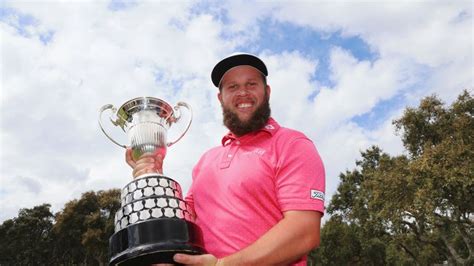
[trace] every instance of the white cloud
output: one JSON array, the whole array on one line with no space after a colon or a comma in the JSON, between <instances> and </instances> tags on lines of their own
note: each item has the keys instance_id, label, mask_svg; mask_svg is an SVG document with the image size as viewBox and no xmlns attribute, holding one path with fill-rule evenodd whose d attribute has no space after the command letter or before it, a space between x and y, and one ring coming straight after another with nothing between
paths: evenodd
<instances>
[{"instance_id":1,"label":"white cloud","mask_svg":"<svg viewBox=\"0 0 474 266\"><path fill-rule=\"evenodd\" d=\"M297 52L288 53L286 52L282 54L265 54L261 57L267 63L270 75L268 81L272 89L271 94L271 101L272 115L280 121L285 121L285 126L303 129L306 120L311 119L310 108L310 95L316 91L317 87L313 84L310 81L317 67L317 62L313 62Z\"/></svg>"},{"instance_id":2,"label":"white cloud","mask_svg":"<svg viewBox=\"0 0 474 266\"><path fill-rule=\"evenodd\" d=\"M367 113L381 101L389 99L416 82L416 71L407 72L411 67L398 60L390 58L386 59L379 59L372 63L368 61L359 61L352 56L348 51L335 47L331 53L331 68L332 74L331 78L334 82L334 88L322 87L319 93L314 100L313 110L313 114L315 118L315 124L317 128L332 129L340 124L344 124L353 117Z\"/></svg>"},{"instance_id":3,"label":"white cloud","mask_svg":"<svg viewBox=\"0 0 474 266\"><path fill-rule=\"evenodd\" d=\"M2 190L1 203L12 202L8 210L2 211L2 219L13 216L20 207L30 207L39 201L49 201L56 207L88 190L123 186L130 179L131 171L124 161L123 150L110 143L99 130L97 124L98 109L104 104L111 103L117 107L130 98L148 95L162 98L173 104L181 100L190 102L195 109L195 121L189 135L171 149L165 170L179 174L184 186L189 186L191 169L200 154L208 145L210 137L204 130L197 131L201 121L206 122L207 129L222 128L220 124L208 121L207 114L215 112L217 105L209 104L211 95L215 97L208 79L210 67L218 58L216 53L231 46L218 39L220 27L209 15L194 16L189 12L190 4L180 3L163 6L152 2L145 2L128 10L112 12L104 2L58 3L49 5L21 2L14 2L13 6L22 14L31 14L40 22L39 26L29 29L31 37L20 36L13 27L2 22L2 65L7 66L2 69L2 154ZM34 193L21 187L14 176L25 176L41 184ZM43 28L54 31L53 39L45 46L35 32ZM24 199L14 200L21 193ZM212 134L218 133L219 129L213 129Z\"/></svg>"},{"instance_id":4,"label":"white cloud","mask_svg":"<svg viewBox=\"0 0 474 266\"><path fill-rule=\"evenodd\" d=\"M305 2L299 2L289 6L284 4L275 15L278 20L311 27L317 30L329 32L341 31L343 35L361 37L371 48L372 52L379 53L380 59L395 58L405 61L410 61L413 66L419 66L431 68L434 72L429 75L431 89L424 88L425 95L435 92L444 95L454 95L468 85L472 88L473 44L473 30L472 23L473 7L471 1L460 1L438 2L428 1L402 1L372 2L357 1L353 2L337 1L335 3L327 1ZM445 68L452 68L463 73L458 81L454 82L451 74ZM468 77L466 71L470 72Z\"/></svg>"}]
</instances>

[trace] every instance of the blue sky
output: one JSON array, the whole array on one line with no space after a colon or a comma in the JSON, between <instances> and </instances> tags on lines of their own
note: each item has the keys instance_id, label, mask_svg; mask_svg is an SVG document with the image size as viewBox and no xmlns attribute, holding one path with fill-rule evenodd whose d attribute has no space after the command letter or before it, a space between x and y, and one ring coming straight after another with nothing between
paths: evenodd
<instances>
[{"instance_id":1,"label":"blue sky","mask_svg":"<svg viewBox=\"0 0 474 266\"><path fill-rule=\"evenodd\" d=\"M187 190L190 184L191 169L204 151L218 144L226 129L222 126L220 110L209 76L213 65L222 58L235 52L249 52L260 56L266 63L270 72L272 114L280 124L300 130L314 141L324 161L327 174L327 200L337 188L339 173L354 167L361 151L374 144L392 154L403 153L403 147L391 123L409 106L416 106L423 97L435 94L448 104L464 89L473 90L473 53L472 4L468 1L427 1L373 2L355 1L351 3L328 1L193 1L77 1L70 3L51 1L3 1L0 10L0 32L2 40L1 68L0 157L0 221L15 216L19 208L31 207L48 201L58 211L66 201L79 197L85 191L120 187L130 180L130 170L123 160L123 151L105 139L97 126L97 110L106 103L118 105L134 97L147 95L162 98L172 104L182 100L193 106L194 120L189 133L169 151L165 163L165 170Z\"/></svg>"},{"instance_id":2,"label":"blue sky","mask_svg":"<svg viewBox=\"0 0 474 266\"><path fill-rule=\"evenodd\" d=\"M314 79L325 86L333 86L330 78L329 61L329 52L332 47L337 46L350 51L354 57L359 60L372 61L377 58L377 54L370 50L369 45L362 39L356 36L341 36L341 32L326 33L322 32L318 32L308 27L295 25L288 22L277 22L267 19L259 22L258 27L262 38L259 38L250 51L257 54L269 49L273 52L281 53L287 51L300 51L303 56L319 61L319 66L317 70L314 74ZM240 49L245 50L249 48L244 45Z\"/></svg>"}]
</instances>

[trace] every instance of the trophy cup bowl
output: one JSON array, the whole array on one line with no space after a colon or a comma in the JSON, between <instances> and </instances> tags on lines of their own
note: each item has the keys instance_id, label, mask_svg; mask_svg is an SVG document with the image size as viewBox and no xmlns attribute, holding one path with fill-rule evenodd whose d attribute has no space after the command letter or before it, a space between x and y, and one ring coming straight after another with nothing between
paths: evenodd
<instances>
[{"instance_id":1,"label":"trophy cup bowl","mask_svg":"<svg viewBox=\"0 0 474 266\"><path fill-rule=\"evenodd\" d=\"M171 178L158 173L149 173L138 177L129 183L122 189L121 198L121 207L115 215L115 232L109 239L110 265L150 265L156 263L174 263L173 258L175 253L196 254L204 254L204 250L201 229L193 222L195 216L193 210L183 199L180 185ZM164 158L169 147L181 139L188 130L192 120L192 110L186 103L180 102L174 107L161 99L150 97L143 97L130 100L117 109L111 104L104 105L100 110L99 117L99 125L104 134L114 143L124 148L131 147L133 160L136 160L145 153L161 154ZM127 134L129 146L121 144L111 137L103 127L102 115L106 111L111 111L110 122ZM168 130L182 119L181 113L183 108L188 110L190 117L184 132L174 141L167 142L167 136Z\"/></svg>"}]
</instances>

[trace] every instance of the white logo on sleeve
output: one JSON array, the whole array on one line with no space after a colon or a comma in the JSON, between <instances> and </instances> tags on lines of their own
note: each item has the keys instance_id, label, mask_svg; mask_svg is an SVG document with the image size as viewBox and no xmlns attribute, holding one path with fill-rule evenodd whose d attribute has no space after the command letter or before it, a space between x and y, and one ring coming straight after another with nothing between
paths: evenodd
<instances>
[{"instance_id":1,"label":"white logo on sleeve","mask_svg":"<svg viewBox=\"0 0 474 266\"><path fill-rule=\"evenodd\" d=\"M311 191L311 195L310 195L312 199L318 199L322 201L324 201L325 196L324 192L317 190L312 189Z\"/></svg>"}]
</instances>

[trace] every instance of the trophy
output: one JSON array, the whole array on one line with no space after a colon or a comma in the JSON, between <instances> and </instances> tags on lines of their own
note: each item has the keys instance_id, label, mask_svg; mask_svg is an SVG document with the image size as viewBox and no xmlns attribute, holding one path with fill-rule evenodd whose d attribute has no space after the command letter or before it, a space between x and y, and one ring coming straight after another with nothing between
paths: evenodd
<instances>
[{"instance_id":1,"label":"trophy","mask_svg":"<svg viewBox=\"0 0 474 266\"><path fill-rule=\"evenodd\" d=\"M150 173L139 176L129 183L122 189L121 198L121 206L115 215L115 231L109 240L110 265L150 265L156 263L173 263L173 255L177 253L194 254L200 254L205 253L201 231L194 222L194 212L183 199L180 185L171 178L158 173ZM192 121L192 111L189 105L180 101L175 107L171 107L168 103L160 99L151 97L140 97L128 101L117 109L111 104L104 105L100 110L99 117L99 125L104 134L114 143L124 148L131 147L132 151L132 157L135 161L144 153L159 153L164 157L168 147L180 140L186 133ZM127 134L129 146L123 145L112 138L103 127L102 115L106 110L110 111L110 122ZM175 140L168 143L167 138L168 130L181 121L183 108L190 113L189 121L183 133Z\"/></svg>"}]
</instances>

